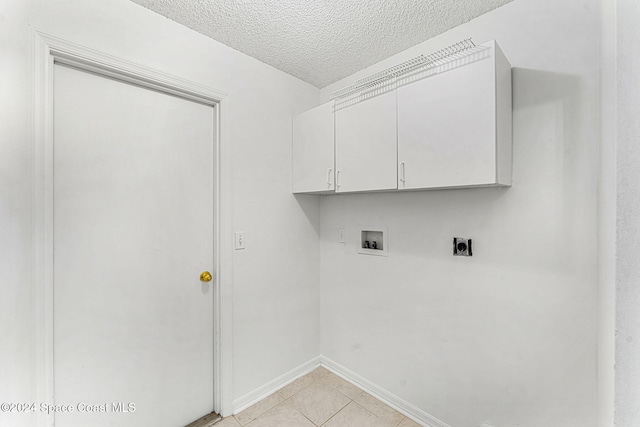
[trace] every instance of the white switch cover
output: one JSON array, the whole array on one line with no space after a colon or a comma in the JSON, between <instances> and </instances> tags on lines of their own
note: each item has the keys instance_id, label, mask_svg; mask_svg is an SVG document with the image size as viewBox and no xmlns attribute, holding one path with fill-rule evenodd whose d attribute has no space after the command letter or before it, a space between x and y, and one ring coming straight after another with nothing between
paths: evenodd
<instances>
[{"instance_id":1,"label":"white switch cover","mask_svg":"<svg viewBox=\"0 0 640 427\"><path fill-rule=\"evenodd\" d=\"M235 250L241 250L245 249L245 232L241 231L237 231L236 233L235 231Z\"/></svg>"},{"instance_id":2,"label":"white switch cover","mask_svg":"<svg viewBox=\"0 0 640 427\"><path fill-rule=\"evenodd\" d=\"M339 243L345 243L345 230L344 228L340 228L339 227L338 232Z\"/></svg>"}]
</instances>

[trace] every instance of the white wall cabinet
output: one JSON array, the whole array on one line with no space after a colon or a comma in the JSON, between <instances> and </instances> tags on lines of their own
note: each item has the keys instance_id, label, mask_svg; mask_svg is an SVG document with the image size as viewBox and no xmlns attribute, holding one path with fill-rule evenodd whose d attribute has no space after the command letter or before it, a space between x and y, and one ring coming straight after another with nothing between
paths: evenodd
<instances>
[{"instance_id":1,"label":"white wall cabinet","mask_svg":"<svg viewBox=\"0 0 640 427\"><path fill-rule=\"evenodd\" d=\"M512 166L512 123L511 66L494 40L476 47L434 69L400 77L395 89L345 107L337 106L333 114L333 103L325 104L294 118L293 177L293 192L316 192L334 193L498 186L511 186ZM332 167L335 163L335 181Z\"/></svg>"},{"instance_id":2,"label":"white wall cabinet","mask_svg":"<svg viewBox=\"0 0 640 427\"><path fill-rule=\"evenodd\" d=\"M396 116L396 92L392 91L337 110L335 114L336 132L336 192L352 192L389 190L397 188L397 139Z\"/></svg>"},{"instance_id":3,"label":"white wall cabinet","mask_svg":"<svg viewBox=\"0 0 640 427\"><path fill-rule=\"evenodd\" d=\"M293 193L310 193L333 192L335 188L334 143L334 121L333 102L329 102L293 117L292 177L293 181L292 189Z\"/></svg>"},{"instance_id":4,"label":"white wall cabinet","mask_svg":"<svg viewBox=\"0 0 640 427\"><path fill-rule=\"evenodd\" d=\"M428 77L398 88L398 180L399 190L481 186L511 185L511 67L495 42L490 42L482 45L474 52L446 65L446 69Z\"/></svg>"}]
</instances>

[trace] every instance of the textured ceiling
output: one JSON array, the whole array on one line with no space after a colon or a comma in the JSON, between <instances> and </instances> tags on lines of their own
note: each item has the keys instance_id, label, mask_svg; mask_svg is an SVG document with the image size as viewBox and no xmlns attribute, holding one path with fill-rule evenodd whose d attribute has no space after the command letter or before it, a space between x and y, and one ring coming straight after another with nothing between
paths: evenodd
<instances>
[{"instance_id":1,"label":"textured ceiling","mask_svg":"<svg viewBox=\"0 0 640 427\"><path fill-rule=\"evenodd\" d=\"M131 0L136 3L316 86L321 88L403 50L426 40L513 0L277 0Z\"/></svg>"}]
</instances>

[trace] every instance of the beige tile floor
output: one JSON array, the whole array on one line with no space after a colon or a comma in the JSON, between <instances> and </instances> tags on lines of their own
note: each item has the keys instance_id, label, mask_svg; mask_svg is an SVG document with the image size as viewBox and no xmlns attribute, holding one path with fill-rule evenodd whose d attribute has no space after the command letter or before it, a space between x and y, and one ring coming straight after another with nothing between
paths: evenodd
<instances>
[{"instance_id":1,"label":"beige tile floor","mask_svg":"<svg viewBox=\"0 0 640 427\"><path fill-rule=\"evenodd\" d=\"M320 367L305 376L298 379L280 390L234 416L228 417L215 424L215 427L309 427L419 427L419 425L365 392L322 367Z\"/></svg>"}]
</instances>

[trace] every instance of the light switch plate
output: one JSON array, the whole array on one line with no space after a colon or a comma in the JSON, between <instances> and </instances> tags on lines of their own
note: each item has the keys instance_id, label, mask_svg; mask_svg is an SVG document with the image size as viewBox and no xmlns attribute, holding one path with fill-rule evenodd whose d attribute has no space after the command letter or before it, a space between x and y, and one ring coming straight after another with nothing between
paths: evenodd
<instances>
[{"instance_id":1,"label":"light switch plate","mask_svg":"<svg viewBox=\"0 0 640 427\"><path fill-rule=\"evenodd\" d=\"M241 231L237 231L236 233L235 231L235 250L242 250L246 248L245 243L245 232Z\"/></svg>"}]
</instances>

